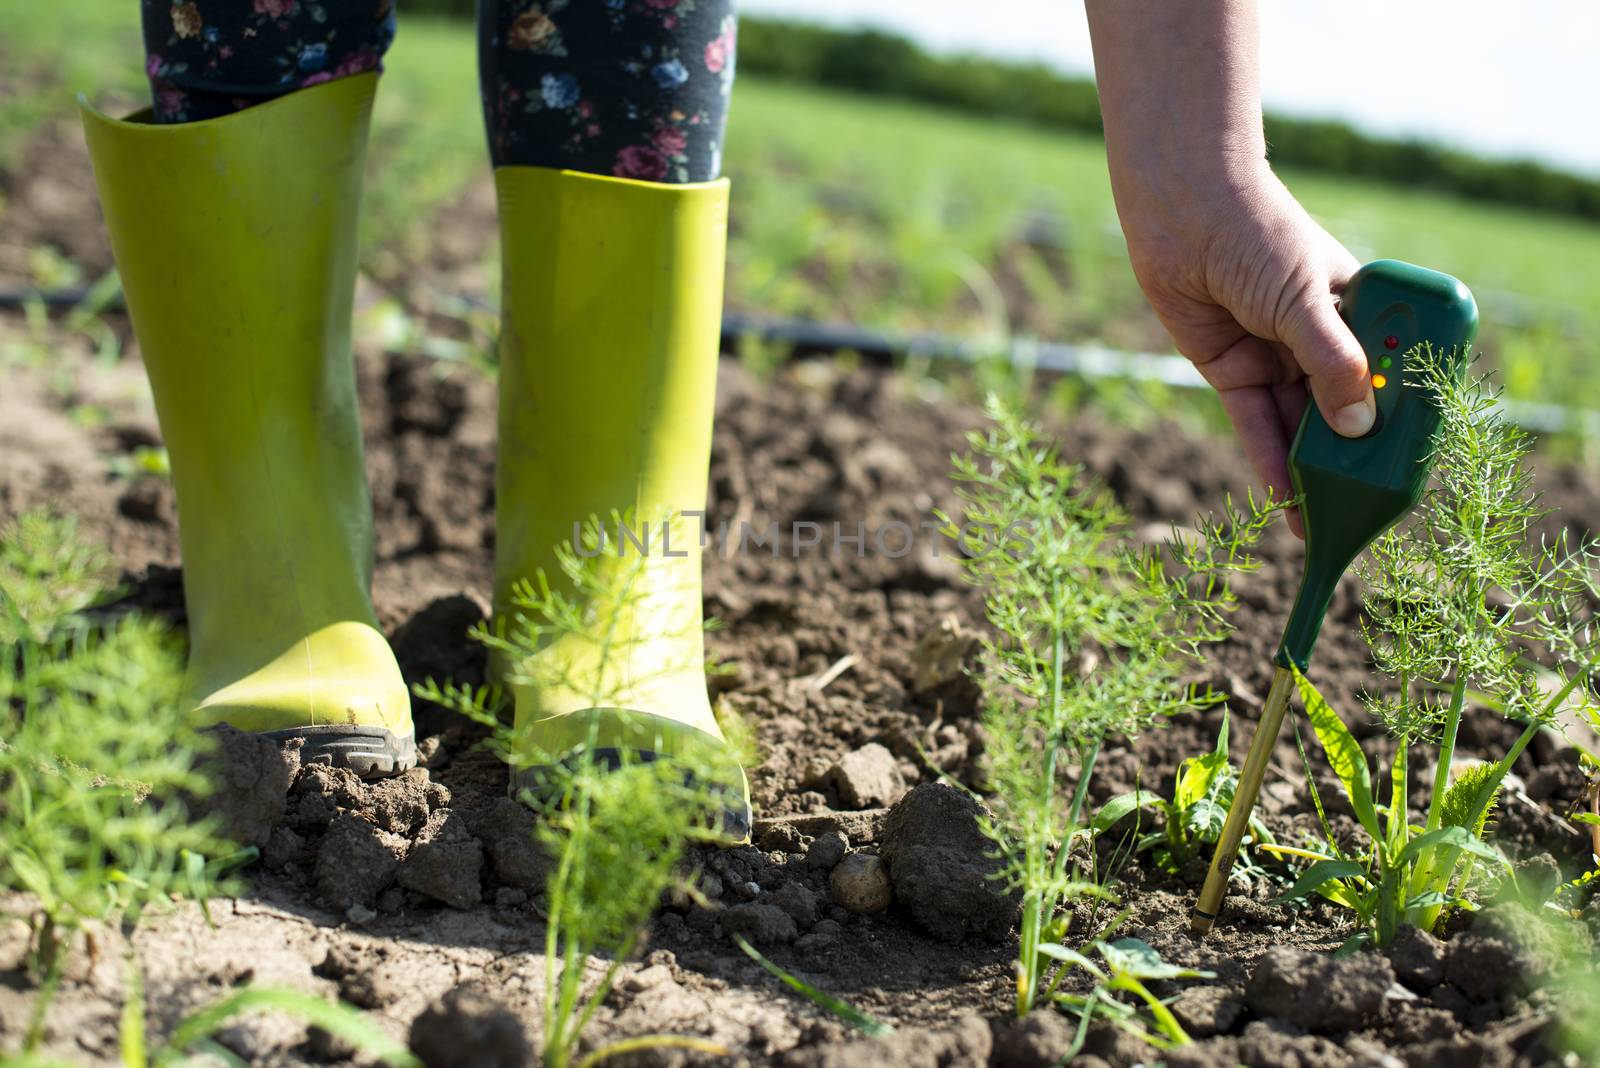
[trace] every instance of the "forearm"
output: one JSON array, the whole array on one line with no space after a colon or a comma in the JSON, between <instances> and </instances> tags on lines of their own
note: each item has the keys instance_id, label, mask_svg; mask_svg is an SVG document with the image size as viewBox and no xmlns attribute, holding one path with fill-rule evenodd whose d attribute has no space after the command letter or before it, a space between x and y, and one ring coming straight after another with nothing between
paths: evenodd
<instances>
[{"instance_id":1,"label":"forearm","mask_svg":"<svg viewBox=\"0 0 1600 1068\"><path fill-rule=\"evenodd\" d=\"M1137 190L1228 189L1258 180L1265 166L1266 147L1261 118L1257 8L1255 0L1086 0L1111 176L1120 197Z\"/></svg>"}]
</instances>

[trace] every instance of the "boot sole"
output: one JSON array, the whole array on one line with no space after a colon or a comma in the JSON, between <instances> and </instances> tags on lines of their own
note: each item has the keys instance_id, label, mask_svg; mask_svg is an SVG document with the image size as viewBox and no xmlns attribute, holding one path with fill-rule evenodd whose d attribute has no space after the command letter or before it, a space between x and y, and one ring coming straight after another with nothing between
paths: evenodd
<instances>
[{"instance_id":1,"label":"boot sole","mask_svg":"<svg viewBox=\"0 0 1600 1068\"><path fill-rule=\"evenodd\" d=\"M417 758L414 734L398 735L386 728L343 725L321 725L259 732L264 736L282 743L298 740L303 742L300 752L300 763L348 768L363 779L387 777L415 767Z\"/></svg>"},{"instance_id":2,"label":"boot sole","mask_svg":"<svg viewBox=\"0 0 1600 1068\"><path fill-rule=\"evenodd\" d=\"M722 831L732 839L730 845L749 844L753 822L753 813L747 801L741 796L723 807L721 814ZM544 766L535 766L511 771L507 792L511 799L521 802L524 793L539 795L548 781L550 769ZM613 770L623 765L624 752L611 746L595 750L596 764L609 770ZM658 754L647 750L631 750L628 755L630 759L648 763L659 759ZM723 796L733 793L728 790Z\"/></svg>"}]
</instances>

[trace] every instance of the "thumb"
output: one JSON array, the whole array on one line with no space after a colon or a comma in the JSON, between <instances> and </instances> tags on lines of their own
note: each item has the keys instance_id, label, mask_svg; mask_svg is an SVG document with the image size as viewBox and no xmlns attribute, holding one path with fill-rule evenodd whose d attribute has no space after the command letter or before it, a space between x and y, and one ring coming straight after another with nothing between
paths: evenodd
<instances>
[{"instance_id":1,"label":"thumb","mask_svg":"<svg viewBox=\"0 0 1600 1068\"><path fill-rule=\"evenodd\" d=\"M1376 405L1368 374L1368 363L1362 349L1338 313L1330 295L1304 291L1289 311L1279 331L1281 341L1289 347L1297 363L1307 376L1311 392L1320 412L1336 432L1347 437L1360 437L1372 429L1376 416Z\"/></svg>"}]
</instances>

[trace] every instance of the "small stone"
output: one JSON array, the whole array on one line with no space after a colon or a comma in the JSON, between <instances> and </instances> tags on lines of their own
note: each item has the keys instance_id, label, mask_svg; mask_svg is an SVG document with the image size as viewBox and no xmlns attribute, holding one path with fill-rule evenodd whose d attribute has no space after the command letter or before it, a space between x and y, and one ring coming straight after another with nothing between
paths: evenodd
<instances>
[{"instance_id":1,"label":"small stone","mask_svg":"<svg viewBox=\"0 0 1600 1068\"><path fill-rule=\"evenodd\" d=\"M480 870L483 866L483 847L467 830L465 819L447 809L430 815L426 824L399 867L396 878L401 886L430 897L454 908L469 908L481 902Z\"/></svg>"},{"instance_id":2,"label":"small stone","mask_svg":"<svg viewBox=\"0 0 1600 1068\"><path fill-rule=\"evenodd\" d=\"M393 879L408 845L404 839L384 831L351 813L340 813L330 822L322 841L313 875L318 892L324 900L337 909L344 910L356 904L369 905Z\"/></svg>"},{"instance_id":3,"label":"small stone","mask_svg":"<svg viewBox=\"0 0 1600 1068\"><path fill-rule=\"evenodd\" d=\"M460 1065L471 1065L475 1068L527 1068L535 1063L535 1051L518 1017L480 985L470 983L455 987L417 1016L410 1027L409 1046L427 1068L455 1068Z\"/></svg>"},{"instance_id":4,"label":"small stone","mask_svg":"<svg viewBox=\"0 0 1600 1068\"><path fill-rule=\"evenodd\" d=\"M362 926L372 923L377 917L378 913L373 909L360 904L349 906L344 915L349 922L358 926Z\"/></svg>"},{"instance_id":5,"label":"small stone","mask_svg":"<svg viewBox=\"0 0 1600 1068\"><path fill-rule=\"evenodd\" d=\"M1006 936L1020 909L1020 893L1006 891L1005 884L994 877L1000 872L993 844L978 828L983 809L973 797L947 784L935 781L914 788L892 808L885 823L882 852L893 882L894 896L928 932L950 943L973 936L994 940Z\"/></svg>"},{"instance_id":6,"label":"small stone","mask_svg":"<svg viewBox=\"0 0 1600 1068\"><path fill-rule=\"evenodd\" d=\"M1329 1034L1365 1027L1382 1016L1388 992L1395 981L1394 970L1386 958L1369 952L1340 958L1279 945L1267 951L1256 965L1246 988L1246 1001L1256 1016L1280 1020L1301 1030Z\"/></svg>"},{"instance_id":7,"label":"small stone","mask_svg":"<svg viewBox=\"0 0 1600 1068\"><path fill-rule=\"evenodd\" d=\"M868 809L893 804L905 791L906 787L897 762L892 753L879 743L871 743L846 755L829 769L828 780L846 807L853 809Z\"/></svg>"},{"instance_id":8,"label":"small stone","mask_svg":"<svg viewBox=\"0 0 1600 1068\"><path fill-rule=\"evenodd\" d=\"M808 848L804 862L807 867L818 870L831 871L848 852L849 844L847 837L837 830L830 830L816 837Z\"/></svg>"},{"instance_id":9,"label":"small stone","mask_svg":"<svg viewBox=\"0 0 1600 1068\"><path fill-rule=\"evenodd\" d=\"M724 931L730 934L740 934L755 945L792 942L799 935L795 922L786 912L776 906L762 903L746 903L731 907L720 914L719 918Z\"/></svg>"},{"instance_id":10,"label":"small stone","mask_svg":"<svg viewBox=\"0 0 1600 1068\"><path fill-rule=\"evenodd\" d=\"M1432 935L1410 924L1401 926L1388 950L1388 957L1400 982L1417 991L1424 993L1440 983L1444 972L1445 945Z\"/></svg>"},{"instance_id":11,"label":"small stone","mask_svg":"<svg viewBox=\"0 0 1600 1068\"><path fill-rule=\"evenodd\" d=\"M858 852L849 854L834 867L829 880L831 896L835 902L852 913L869 914L880 912L890 904L893 895L888 868L881 857L875 854Z\"/></svg>"}]
</instances>

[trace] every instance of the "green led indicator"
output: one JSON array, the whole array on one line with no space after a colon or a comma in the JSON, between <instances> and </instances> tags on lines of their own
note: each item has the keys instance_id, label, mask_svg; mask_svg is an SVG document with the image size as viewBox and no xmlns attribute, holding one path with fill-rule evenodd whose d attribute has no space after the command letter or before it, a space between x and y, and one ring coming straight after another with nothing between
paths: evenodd
<instances>
[{"instance_id":1,"label":"green led indicator","mask_svg":"<svg viewBox=\"0 0 1600 1068\"><path fill-rule=\"evenodd\" d=\"M1392 360L1389 356L1384 356L1380 359L1379 364L1380 368L1386 370L1390 368L1392 364Z\"/></svg>"}]
</instances>

